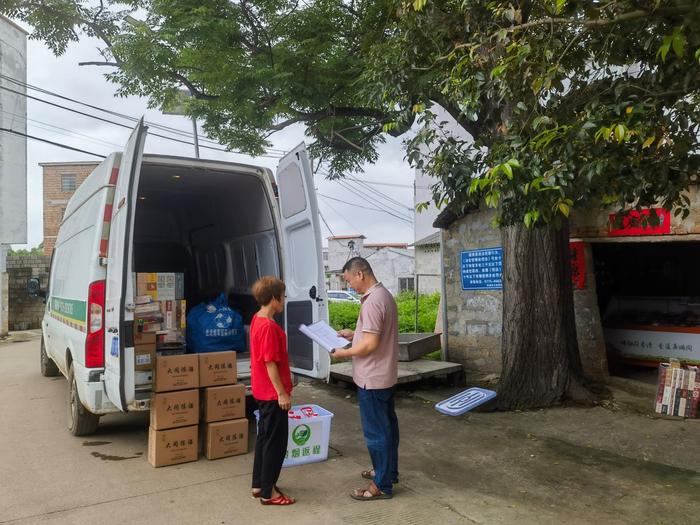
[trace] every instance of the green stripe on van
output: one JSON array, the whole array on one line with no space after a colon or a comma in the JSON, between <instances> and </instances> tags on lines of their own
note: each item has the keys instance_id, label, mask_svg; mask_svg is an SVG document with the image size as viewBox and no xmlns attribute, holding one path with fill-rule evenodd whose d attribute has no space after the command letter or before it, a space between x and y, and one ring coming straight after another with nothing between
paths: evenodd
<instances>
[{"instance_id":1,"label":"green stripe on van","mask_svg":"<svg viewBox=\"0 0 700 525\"><path fill-rule=\"evenodd\" d=\"M70 319L83 323L86 321L86 317L87 303L84 301L55 297L51 297L51 311L64 317Z\"/></svg>"}]
</instances>

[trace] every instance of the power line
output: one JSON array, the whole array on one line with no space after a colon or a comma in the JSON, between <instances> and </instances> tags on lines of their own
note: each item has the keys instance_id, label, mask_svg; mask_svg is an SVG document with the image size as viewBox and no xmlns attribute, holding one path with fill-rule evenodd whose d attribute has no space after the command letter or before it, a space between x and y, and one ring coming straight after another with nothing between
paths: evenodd
<instances>
[{"instance_id":1,"label":"power line","mask_svg":"<svg viewBox=\"0 0 700 525\"><path fill-rule=\"evenodd\" d=\"M386 203L379 200L374 195L367 193L367 191L361 187L353 187L347 179L339 178L334 180L346 189L354 193L358 193L364 198L372 204L388 211L386 212L396 216L397 213L401 214L402 218L407 219L412 221L412 217L407 214L404 210L409 209L402 206L401 204L401 210L396 209L396 206L390 206Z\"/></svg>"},{"instance_id":2,"label":"power line","mask_svg":"<svg viewBox=\"0 0 700 525\"><path fill-rule=\"evenodd\" d=\"M321 197L342 203L355 207L378 212L383 213L390 213L385 210L377 208L365 206L351 202L339 199L318 193L317 194ZM402 219L404 218L396 217L401 220L410 224L411 222L407 219Z\"/></svg>"},{"instance_id":3,"label":"power line","mask_svg":"<svg viewBox=\"0 0 700 525\"><path fill-rule=\"evenodd\" d=\"M11 89L5 86L0 85L0 89L2 89L21 96L52 106L100 121L128 129L132 129L133 128L129 125L117 122L94 115L71 108L24 93ZM157 133L149 132L149 135L180 143L189 145L193 145L193 142L188 141L166 136ZM238 151L223 149L204 145L200 145L200 148L208 149L221 152L230 153L242 153ZM275 158L280 158L272 155L261 155L264 157Z\"/></svg>"},{"instance_id":4,"label":"power line","mask_svg":"<svg viewBox=\"0 0 700 525\"><path fill-rule=\"evenodd\" d=\"M330 203L324 201L324 205L328 207L331 210L345 222L349 227L355 231L361 231L353 225L348 219L335 208L329 204Z\"/></svg>"},{"instance_id":5,"label":"power line","mask_svg":"<svg viewBox=\"0 0 700 525\"><path fill-rule=\"evenodd\" d=\"M341 179L337 179L338 184L347 190L353 193L357 193L364 198L370 203L380 207L386 213L402 220L408 221L412 220L408 216L404 215L398 215L398 211L387 206L379 200L368 194L359 188L352 187L348 182Z\"/></svg>"},{"instance_id":6,"label":"power line","mask_svg":"<svg viewBox=\"0 0 700 525\"><path fill-rule=\"evenodd\" d=\"M34 140L50 144L55 146L74 151L102 158L106 158L106 156L59 143L38 137L23 133L13 130L5 128L0 128L0 131L9 133L17 135Z\"/></svg>"},{"instance_id":7,"label":"power line","mask_svg":"<svg viewBox=\"0 0 700 525\"><path fill-rule=\"evenodd\" d=\"M413 211L412 208L409 208L399 201L378 190L374 189L369 186L363 181L352 176L348 175L348 178L353 181L368 189L369 191L373 191L379 195L384 197L391 202L402 208L402 210L407 210L411 212Z\"/></svg>"},{"instance_id":8,"label":"power line","mask_svg":"<svg viewBox=\"0 0 700 525\"><path fill-rule=\"evenodd\" d=\"M335 234L326 220L319 207L319 215L321 218L324 224L332 236L336 236Z\"/></svg>"},{"instance_id":9,"label":"power line","mask_svg":"<svg viewBox=\"0 0 700 525\"><path fill-rule=\"evenodd\" d=\"M20 81L4 74L0 73L0 78L4 79L26 88L80 105L134 122L138 122L140 119L136 117L103 108L72 98L60 94L25 82ZM181 135L187 137L191 136L192 134L184 130L152 122L146 122L147 125L169 132ZM285 150L270 148L266 148L267 153L286 154ZM211 144L219 144L209 139L205 136L197 134L201 142L207 142Z\"/></svg>"}]
</instances>

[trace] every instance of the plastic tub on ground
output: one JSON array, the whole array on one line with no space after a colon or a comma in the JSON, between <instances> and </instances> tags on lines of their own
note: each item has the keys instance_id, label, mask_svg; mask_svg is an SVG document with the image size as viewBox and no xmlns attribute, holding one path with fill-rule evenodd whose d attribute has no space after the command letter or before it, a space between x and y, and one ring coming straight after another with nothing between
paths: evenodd
<instances>
[{"instance_id":1,"label":"plastic tub on ground","mask_svg":"<svg viewBox=\"0 0 700 525\"><path fill-rule=\"evenodd\" d=\"M331 422L334 415L320 406L312 404L305 405L294 405L288 413L289 427L287 450L282 467L289 467L304 464L325 461L328 455ZM259 410L254 410L256 421L259 421Z\"/></svg>"}]
</instances>

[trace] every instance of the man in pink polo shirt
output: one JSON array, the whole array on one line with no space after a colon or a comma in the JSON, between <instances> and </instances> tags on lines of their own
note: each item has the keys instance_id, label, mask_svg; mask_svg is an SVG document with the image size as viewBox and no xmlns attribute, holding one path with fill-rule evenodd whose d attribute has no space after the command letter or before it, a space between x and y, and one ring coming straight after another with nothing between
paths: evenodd
<instances>
[{"instance_id":1,"label":"man in pink polo shirt","mask_svg":"<svg viewBox=\"0 0 700 525\"><path fill-rule=\"evenodd\" d=\"M399 430L394 403L394 388L397 381L398 363L398 313L393 295L376 279L368 261L358 256L347 261L343 268L344 279L354 289L362 294L360 312L355 331L345 329L337 333L353 342L348 349L335 349L331 352L338 357L352 357L353 367L353 379L358 388L357 392L363 431L373 468L362 472L362 478L372 480L368 487L356 489L350 494L352 498L360 500L388 499L392 497L394 483L398 481L398 456Z\"/></svg>"}]
</instances>

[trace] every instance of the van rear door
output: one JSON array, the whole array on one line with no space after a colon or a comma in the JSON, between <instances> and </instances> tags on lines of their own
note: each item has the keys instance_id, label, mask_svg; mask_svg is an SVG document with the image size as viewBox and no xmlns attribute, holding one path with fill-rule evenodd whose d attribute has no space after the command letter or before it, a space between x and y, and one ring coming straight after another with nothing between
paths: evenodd
<instances>
[{"instance_id":1,"label":"van rear door","mask_svg":"<svg viewBox=\"0 0 700 525\"><path fill-rule=\"evenodd\" d=\"M132 132L123 153L115 185L107 255L107 274L105 305L105 389L111 402L124 412L134 400L135 391L134 387L133 314L134 295L132 273L133 221L144 145L147 129L142 118Z\"/></svg>"},{"instance_id":2,"label":"van rear door","mask_svg":"<svg viewBox=\"0 0 700 525\"><path fill-rule=\"evenodd\" d=\"M299 332L300 324L309 324L328 318L325 288L325 274L322 259L321 235L318 214L318 207L311 169L305 145L301 144L280 160L277 172L277 180L279 195L283 260L283 278L286 284L285 319L291 368L294 373L310 377L327 379L330 371L330 358L328 352Z\"/></svg>"}]
</instances>

